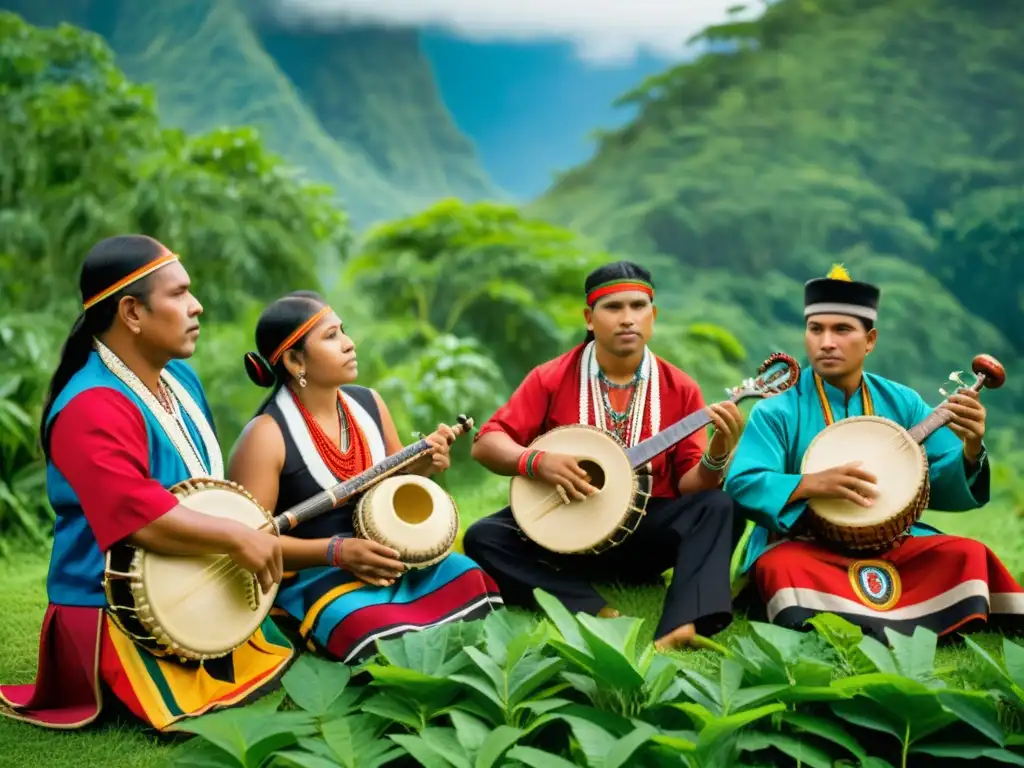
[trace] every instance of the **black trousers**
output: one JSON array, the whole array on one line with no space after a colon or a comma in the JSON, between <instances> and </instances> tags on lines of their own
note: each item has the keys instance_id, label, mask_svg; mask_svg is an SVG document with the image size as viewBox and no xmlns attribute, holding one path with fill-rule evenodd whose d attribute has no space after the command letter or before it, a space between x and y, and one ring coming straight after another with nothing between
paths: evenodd
<instances>
[{"instance_id":1,"label":"black trousers","mask_svg":"<svg viewBox=\"0 0 1024 768\"><path fill-rule=\"evenodd\" d=\"M551 553L523 536L508 507L469 526L463 540L465 553L480 565L497 583L506 604L535 610L533 590L538 587L559 598L570 611L597 614L606 603L594 587L592 582L644 583L659 579L664 570L675 569L655 636L660 637L687 623L694 623L698 633L707 637L727 627L732 618L729 572L733 535L733 501L721 490L710 490L674 499L650 498L645 516L634 533L618 546L599 555L568 555Z\"/></svg>"}]
</instances>

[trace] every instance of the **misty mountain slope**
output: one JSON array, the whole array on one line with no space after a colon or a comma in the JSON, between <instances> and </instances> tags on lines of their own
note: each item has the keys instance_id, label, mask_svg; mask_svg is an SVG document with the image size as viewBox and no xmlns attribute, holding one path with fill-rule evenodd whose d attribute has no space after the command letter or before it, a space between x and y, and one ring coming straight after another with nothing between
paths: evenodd
<instances>
[{"instance_id":1,"label":"misty mountain slope","mask_svg":"<svg viewBox=\"0 0 1024 768\"><path fill-rule=\"evenodd\" d=\"M608 248L658 265L661 301L732 328L755 358L783 345L792 353L800 351L802 282L825 273L833 261L844 262L855 277L883 285L879 348L871 357L873 369L933 394L949 370L967 370L975 353L991 352L1012 366L1024 345L1024 282L1019 279L1024 258L1024 22L1019 2L1000 0L984 3L943 0L779 0L757 21L724 25L708 33L714 38L738 41L736 52L707 55L641 83L627 99L639 107L638 116L622 129L605 134L595 158L565 174L529 211L575 229ZM1008 403L1021 388L1010 381L990 401Z\"/></svg>"},{"instance_id":2,"label":"misty mountain slope","mask_svg":"<svg viewBox=\"0 0 1024 768\"><path fill-rule=\"evenodd\" d=\"M132 80L154 85L163 121L190 131L203 131L225 125L249 125L259 130L269 148L279 154L304 177L332 185L357 227L411 212L452 194L470 200L501 197L478 163L472 145L457 131L433 84L429 63L420 53L415 35L352 29L324 37L322 49L299 67L295 56L286 58L286 71L266 49L241 0L107 0L53 0L44 5L33 0L0 0L0 6L15 11L32 23L50 25L63 20L103 34L117 54L118 63ZM288 48L288 33L263 31L278 49ZM292 71L302 80L306 95L288 77Z\"/></svg>"},{"instance_id":3,"label":"misty mountain slope","mask_svg":"<svg viewBox=\"0 0 1024 768\"><path fill-rule=\"evenodd\" d=\"M344 147L361 150L380 173L404 190L439 190L469 200L500 195L483 171L472 143L457 130L440 94L428 61L421 52L417 32L398 30L356 29L327 33L260 28L259 32L264 46L298 90L327 133Z\"/></svg>"}]
</instances>

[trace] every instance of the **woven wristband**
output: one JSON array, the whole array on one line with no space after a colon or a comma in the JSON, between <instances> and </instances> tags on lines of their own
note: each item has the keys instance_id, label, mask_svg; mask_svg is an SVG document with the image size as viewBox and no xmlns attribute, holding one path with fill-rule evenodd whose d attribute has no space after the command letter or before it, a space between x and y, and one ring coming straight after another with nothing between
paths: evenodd
<instances>
[{"instance_id":1,"label":"woven wristband","mask_svg":"<svg viewBox=\"0 0 1024 768\"><path fill-rule=\"evenodd\" d=\"M527 462L532 453L530 450L524 450L519 457L517 465L517 473L521 476L527 476Z\"/></svg>"},{"instance_id":2,"label":"woven wristband","mask_svg":"<svg viewBox=\"0 0 1024 768\"><path fill-rule=\"evenodd\" d=\"M518 474L526 477L533 478L536 476L536 470L539 464L541 458L545 452L537 450L526 450L520 456L517 466Z\"/></svg>"},{"instance_id":3,"label":"woven wristband","mask_svg":"<svg viewBox=\"0 0 1024 768\"><path fill-rule=\"evenodd\" d=\"M328 564L337 567L341 568L341 554L344 541L344 538L340 536L333 536L329 542L327 552L327 558Z\"/></svg>"},{"instance_id":4,"label":"woven wristband","mask_svg":"<svg viewBox=\"0 0 1024 768\"><path fill-rule=\"evenodd\" d=\"M527 473L529 477L534 478L536 475L536 471L540 460L544 453L543 451L533 451L527 461L526 466Z\"/></svg>"}]
</instances>

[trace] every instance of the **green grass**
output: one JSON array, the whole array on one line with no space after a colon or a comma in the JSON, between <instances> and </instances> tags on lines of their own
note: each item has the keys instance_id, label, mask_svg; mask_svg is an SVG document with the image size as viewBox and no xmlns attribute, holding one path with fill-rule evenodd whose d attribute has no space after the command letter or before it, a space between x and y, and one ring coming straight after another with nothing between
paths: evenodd
<instances>
[{"instance_id":1,"label":"green grass","mask_svg":"<svg viewBox=\"0 0 1024 768\"><path fill-rule=\"evenodd\" d=\"M119 724L73 732L53 732L0 717L0 767L93 768L153 768L164 765L175 747L143 734L133 727ZM0 621L0 681L7 683L29 682L34 678L39 628L46 604L45 585L48 552L21 550L0 562L0 581L5 587L4 609ZM929 513L927 520L947 532L978 538L990 545L1016 576L1024 572L1024 519L1003 508L994 507L965 515ZM664 596L664 589L652 587L641 589L604 589L610 603L624 614L646 618L642 640L650 641ZM452 491L467 523L507 504L507 481L495 477L469 487ZM980 668L966 648L954 645L939 647L938 666L951 683L972 686L981 681ZM707 669L716 665L715 656L706 650L685 653L686 662ZM746 619L740 615L717 640L745 631ZM996 651L1001 642L998 635L984 634L975 637L984 647ZM1023 723L1007 723L1016 730L1024 730Z\"/></svg>"}]
</instances>

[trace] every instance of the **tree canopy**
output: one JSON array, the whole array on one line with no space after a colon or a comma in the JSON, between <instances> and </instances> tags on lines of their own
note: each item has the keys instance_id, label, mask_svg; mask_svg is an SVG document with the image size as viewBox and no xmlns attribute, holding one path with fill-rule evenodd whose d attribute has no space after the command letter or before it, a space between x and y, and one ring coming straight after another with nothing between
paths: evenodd
<instances>
[{"instance_id":1,"label":"tree canopy","mask_svg":"<svg viewBox=\"0 0 1024 768\"><path fill-rule=\"evenodd\" d=\"M226 129L195 137L161 127L152 90L129 82L115 65L111 51L99 37L67 25L52 29L32 28L15 15L0 12L0 114L0 228L0 404L0 509L21 516L46 515L35 429L36 418L57 352L80 306L78 275L84 254L102 237L129 232L152 235L180 254L213 327L203 344L217 347L219 334L231 334L231 319L248 319L248 345L231 350L234 380L244 379L240 355L251 343L253 307L293 289L319 286L318 272L338 269L351 243L346 215L333 206L327 189L297 182L248 128ZM236 427L245 416L224 399L214 403L221 426ZM216 368L221 361L203 355L199 368Z\"/></svg>"},{"instance_id":2,"label":"tree canopy","mask_svg":"<svg viewBox=\"0 0 1024 768\"><path fill-rule=\"evenodd\" d=\"M826 272L832 262L844 262L855 277L882 284L882 339L874 365L879 372L934 391L949 370L967 368L973 355L985 351L1011 359L1024 350L1024 284L1021 280L1024 221L1024 46L1020 45L1020 5L1015 2L949 2L945 0L778 0L754 21L732 22L708 29L702 36L722 49L647 80L622 99L640 108L637 117L620 130L604 133L593 161L565 174L529 211L579 230L612 249L657 261L664 279L675 280L681 296L699 312L735 331L753 355L781 342L799 350L801 283ZM1024 402L1007 391L991 398L1010 412Z\"/></svg>"}]
</instances>

